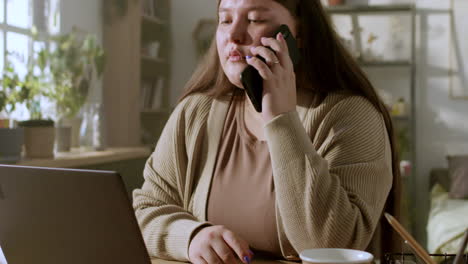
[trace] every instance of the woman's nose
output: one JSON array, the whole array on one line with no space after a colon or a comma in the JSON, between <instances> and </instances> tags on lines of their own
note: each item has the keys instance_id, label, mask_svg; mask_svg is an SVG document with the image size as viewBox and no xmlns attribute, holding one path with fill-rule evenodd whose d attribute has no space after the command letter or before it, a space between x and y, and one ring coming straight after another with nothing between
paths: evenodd
<instances>
[{"instance_id":1,"label":"woman's nose","mask_svg":"<svg viewBox=\"0 0 468 264\"><path fill-rule=\"evenodd\" d=\"M247 28L242 22L238 21L232 23L231 26L229 33L229 41L237 44L241 44L245 43L247 36Z\"/></svg>"}]
</instances>

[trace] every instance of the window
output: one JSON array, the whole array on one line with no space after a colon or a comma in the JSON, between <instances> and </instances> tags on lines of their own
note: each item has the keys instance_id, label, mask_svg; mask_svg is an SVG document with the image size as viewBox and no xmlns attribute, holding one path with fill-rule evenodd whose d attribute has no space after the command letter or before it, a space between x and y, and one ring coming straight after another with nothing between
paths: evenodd
<instances>
[{"instance_id":1,"label":"window","mask_svg":"<svg viewBox=\"0 0 468 264\"><path fill-rule=\"evenodd\" d=\"M47 45L49 43L33 41L31 30L33 26L37 28L39 35L44 37L53 34L59 33L59 0L0 0L0 71L2 71L7 60L11 62L21 78L26 74L28 60L34 49L42 45ZM10 116L14 119L29 119L28 112L23 106L21 106Z\"/></svg>"}]
</instances>

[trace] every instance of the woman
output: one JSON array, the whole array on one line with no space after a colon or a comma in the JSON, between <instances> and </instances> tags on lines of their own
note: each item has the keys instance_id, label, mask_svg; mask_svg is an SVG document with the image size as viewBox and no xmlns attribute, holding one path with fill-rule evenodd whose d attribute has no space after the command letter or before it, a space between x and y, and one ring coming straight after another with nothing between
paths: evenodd
<instances>
[{"instance_id":1,"label":"woman","mask_svg":"<svg viewBox=\"0 0 468 264\"><path fill-rule=\"evenodd\" d=\"M145 181L142 188L134 191L134 207L149 253L155 257L201 263L235 263L237 258L248 264L254 254L263 253L287 259L297 259L298 253L306 248L327 247L353 248L377 252L380 216L384 210L394 213L398 174L397 160L390 116L367 79L340 43L318 0L221 0L218 4L219 23L214 41L204 61L187 84L186 92L167 123L154 152L148 161L144 173ZM256 67L263 79L262 113L257 113L243 90L239 75L248 64ZM298 41L302 59L295 72L283 36L270 36L282 24L287 24ZM263 63L256 55L266 58Z\"/></svg>"}]
</instances>

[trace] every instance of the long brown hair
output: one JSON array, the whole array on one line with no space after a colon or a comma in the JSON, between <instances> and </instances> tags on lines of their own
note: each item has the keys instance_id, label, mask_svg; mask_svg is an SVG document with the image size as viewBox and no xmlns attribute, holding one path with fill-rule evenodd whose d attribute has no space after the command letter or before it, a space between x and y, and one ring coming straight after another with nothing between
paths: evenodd
<instances>
[{"instance_id":1,"label":"long brown hair","mask_svg":"<svg viewBox=\"0 0 468 264\"><path fill-rule=\"evenodd\" d=\"M384 210L399 218L400 198L400 177L399 162L391 117L387 109L378 96L374 88L355 60L344 47L335 31L329 18L319 0L274 0L289 10L298 23L298 36L302 44L301 55L301 61L296 73L296 82L298 89L309 89L316 95L322 97L333 91L347 91L353 94L362 96L368 99L383 116L390 141L392 153L393 184ZM203 93L218 98L232 91L236 88L229 82L221 67L215 41L214 39L202 62L198 67L185 87L185 91L180 100L193 93ZM398 250L398 245L391 241L399 241L393 238L392 227L386 226L382 230L382 253Z\"/></svg>"}]
</instances>

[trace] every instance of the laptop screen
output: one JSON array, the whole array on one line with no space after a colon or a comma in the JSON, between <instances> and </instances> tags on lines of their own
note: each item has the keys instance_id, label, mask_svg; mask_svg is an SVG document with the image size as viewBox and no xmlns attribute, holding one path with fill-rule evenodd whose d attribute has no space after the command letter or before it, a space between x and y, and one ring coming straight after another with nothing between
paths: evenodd
<instances>
[{"instance_id":1,"label":"laptop screen","mask_svg":"<svg viewBox=\"0 0 468 264\"><path fill-rule=\"evenodd\" d=\"M3 250L5 261L0 256L0 261L12 263L33 263L37 264L68 263L114 263L151 263L129 199L120 176L116 172L26 167L0 165L0 245Z\"/></svg>"}]
</instances>

